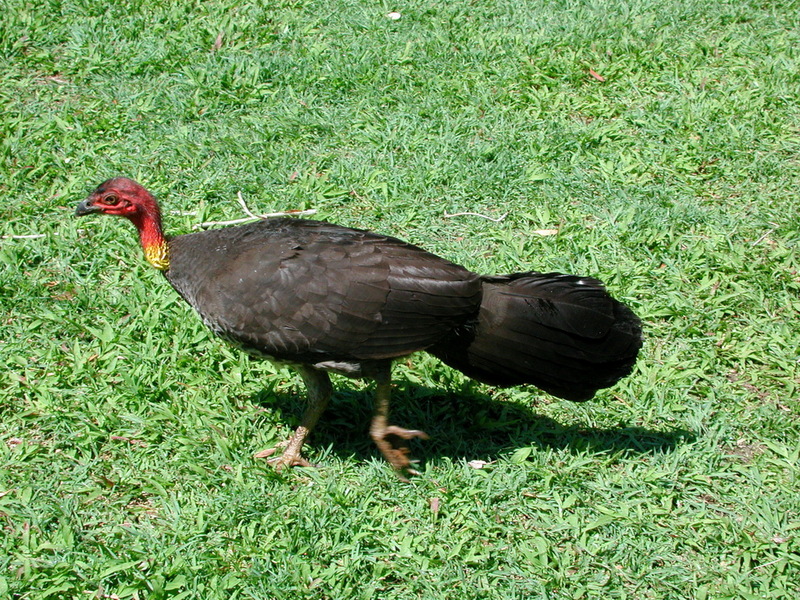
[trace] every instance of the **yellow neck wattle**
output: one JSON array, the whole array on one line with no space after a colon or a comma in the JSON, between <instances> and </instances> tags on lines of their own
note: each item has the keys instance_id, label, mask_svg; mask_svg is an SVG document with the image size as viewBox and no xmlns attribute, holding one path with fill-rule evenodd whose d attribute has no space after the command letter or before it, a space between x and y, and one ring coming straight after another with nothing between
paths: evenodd
<instances>
[{"instance_id":1,"label":"yellow neck wattle","mask_svg":"<svg viewBox=\"0 0 800 600\"><path fill-rule=\"evenodd\" d=\"M162 240L160 243L154 243L143 246L144 253L147 260L152 266L159 270L163 271L169 269L169 252L167 242Z\"/></svg>"}]
</instances>

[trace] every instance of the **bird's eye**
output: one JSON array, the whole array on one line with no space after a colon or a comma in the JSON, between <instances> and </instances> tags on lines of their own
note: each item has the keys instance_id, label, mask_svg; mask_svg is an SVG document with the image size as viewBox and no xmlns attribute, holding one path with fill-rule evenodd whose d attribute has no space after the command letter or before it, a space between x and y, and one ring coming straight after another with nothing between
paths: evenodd
<instances>
[{"instance_id":1,"label":"bird's eye","mask_svg":"<svg viewBox=\"0 0 800 600\"><path fill-rule=\"evenodd\" d=\"M112 194L105 197L103 201L106 205L112 206L116 206L119 202L119 198L115 195Z\"/></svg>"}]
</instances>

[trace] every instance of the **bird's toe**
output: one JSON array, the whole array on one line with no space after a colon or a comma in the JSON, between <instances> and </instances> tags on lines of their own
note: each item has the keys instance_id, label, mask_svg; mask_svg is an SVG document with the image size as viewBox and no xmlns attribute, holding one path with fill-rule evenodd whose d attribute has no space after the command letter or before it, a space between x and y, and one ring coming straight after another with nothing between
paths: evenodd
<instances>
[{"instance_id":1,"label":"bird's toe","mask_svg":"<svg viewBox=\"0 0 800 600\"><path fill-rule=\"evenodd\" d=\"M278 471L288 467L314 467L314 465L301 456L286 456L285 454L280 456L274 457L267 460L267 463Z\"/></svg>"},{"instance_id":2,"label":"bird's toe","mask_svg":"<svg viewBox=\"0 0 800 600\"><path fill-rule=\"evenodd\" d=\"M254 458L268 458L267 463L274 468L279 471L286 467L293 467L297 466L306 467L316 466L307 461L299 452L292 452L291 449L287 449L281 454L277 456L273 456L277 451L287 447L291 440L287 440L269 448L258 452L254 454Z\"/></svg>"},{"instance_id":3,"label":"bird's toe","mask_svg":"<svg viewBox=\"0 0 800 600\"><path fill-rule=\"evenodd\" d=\"M421 430L414 430L402 428L392 425L385 427L383 434L384 438L389 435L394 435L406 440L414 438L429 439L429 435Z\"/></svg>"},{"instance_id":4,"label":"bird's toe","mask_svg":"<svg viewBox=\"0 0 800 600\"><path fill-rule=\"evenodd\" d=\"M393 467L401 480L408 481L407 476L421 475L412 465L416 462L409 459L410 450L401 440L409 440L413 438L429 439L428 435L420 430L413 430L392 426L386 426L372 433L373 440L385 458ZM394 443L390 442L390 438L394 438Z\"/></svg>"}]
</instances>

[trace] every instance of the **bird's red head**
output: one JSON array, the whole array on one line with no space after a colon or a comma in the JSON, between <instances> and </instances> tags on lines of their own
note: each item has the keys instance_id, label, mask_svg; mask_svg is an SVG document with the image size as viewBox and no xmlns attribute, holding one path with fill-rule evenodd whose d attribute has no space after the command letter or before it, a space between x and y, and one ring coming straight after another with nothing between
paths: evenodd
<instances>
[{"instance_id":1,"label":"bird's red head","mask_svg":"<svg viewBox=\"0 0 800 600\"><path fill-rule=\"evenodd\" d=\"M163 270L168 268L168 244L162 232L160 210L157 202L145 188L133 180L122 177L117 177L101 183L86 199L79 203L74 214L78 216L99 213L124 217L130 220L137 228L146 258L156 268Z\"/></svg>"},{"instance_id":2,"label":"bird's red head","mask_svg":"<svg viewBox=\"0 0 800 600\"><path fill-rule=\"evenodd\" d=\"M81 216L94 213L101 213L126 217L136 222L138 216L147 214L160 215L158 204L149 192L142 186L133 180L122 177L117 177L108 180L99 185L86 199L79 204L76 210L76 215Z\"/></svg>"}]
</instances>

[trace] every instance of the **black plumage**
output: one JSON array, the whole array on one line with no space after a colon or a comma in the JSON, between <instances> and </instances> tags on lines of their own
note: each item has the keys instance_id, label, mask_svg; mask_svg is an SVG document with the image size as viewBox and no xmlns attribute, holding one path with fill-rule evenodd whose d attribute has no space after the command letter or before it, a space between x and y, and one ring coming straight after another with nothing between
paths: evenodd
<instances>
[{"instance_id":1,"label":"black plumage","mask_svg":"<svg viewBox=\"0 0 800 600\"><path fill-rule=\"evenodd\" d=\"M496 386L534 385L560 398L575 401L587 401L601 388L609 387L630 373L642 343L640 321L630 309L610 296L601 282L593 278L551 273L528 272L496 277L484 277L482 303L477 317L454 329L427 351L473 379Z\"/></svg>"},{"instance_id":2,"label":"black plumage","mask_svg":"<svg viewBox=\"0 0 800 600\"><path fill-rule=\"evenodd\" d=\"M354 370L360 361L396 358L427 347L475 313L481 301L481 281L477 275L411 245L388 237L311 220L269 219L242 226L175 237L169 242L170 266L164 275L214 332L249 351L292 363L351 363Z\"/></svg>"},{"instance_id":3,"label":"black plumage","mask_svg":"<svg viewBox=\"0 0 800 600\"><path fill-rule=\"evenodd\" d=\"M611 297L597 279L552 273L527 272L503 276L482 276L399 239L311 220L269 219L242 226L166 238L162 232L159 205L145 189L129 179L115 178L100 185L75 211L80 215L98 212L127 217L137 227L145 254L216 335L252 354L296 365L309 391L310 406L299 428L286 444L282 456L270 460L279 465L307 464L300 455L303 443L326 406L332 390L327 371L376 380L376 410L370 432L378 447L399 472L413 472L405 451L389 444L389 435L402 438L425 437L423 432L388 425L391 361L424 349L472 378L497 386L532 384L556 396L578 402L592 397L597 390L612 385L630 372L642 343L640 321L629 308ZM275 448L259 454L269 456Z\"/></svg>"}]
</instances>

